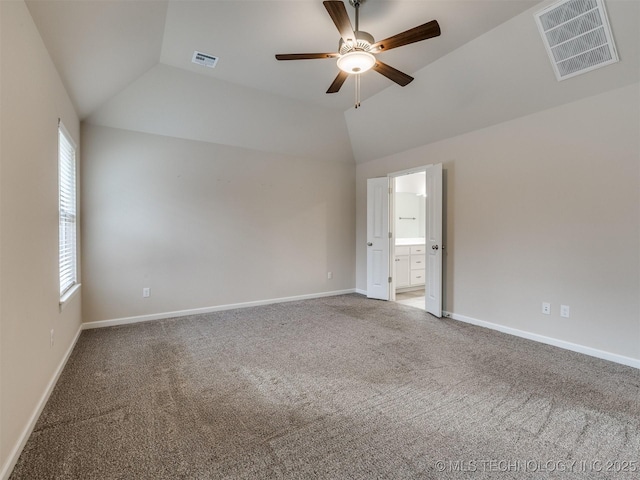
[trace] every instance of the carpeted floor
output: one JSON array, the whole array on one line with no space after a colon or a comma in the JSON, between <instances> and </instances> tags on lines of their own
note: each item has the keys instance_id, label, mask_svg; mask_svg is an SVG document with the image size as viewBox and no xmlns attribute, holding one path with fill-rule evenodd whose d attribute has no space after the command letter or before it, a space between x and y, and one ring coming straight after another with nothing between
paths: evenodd
<instances>
[{"instance_id":1,"label":"carpeted floor","mask_svg":"<svg viewBox=\"0 0 640 480\"><path fill-rule=\"evenodd\" d=\"M11 479L284 479L572 478L640 478L640 374L638 370L450 320L433 318L423 311L395 303L369 300L355 294L186 317L83 332L71 357L12 474Z\"/></svg>"}]
</instances>

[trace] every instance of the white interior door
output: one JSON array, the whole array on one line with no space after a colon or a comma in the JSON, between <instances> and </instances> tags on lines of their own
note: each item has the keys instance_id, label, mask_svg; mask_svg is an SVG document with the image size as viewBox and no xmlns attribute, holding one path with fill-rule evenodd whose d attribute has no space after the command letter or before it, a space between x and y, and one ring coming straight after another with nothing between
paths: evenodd
<instances>
[{"instance_id":1,"label":"white interior door","mask_svg":"<svg viewBox=\"0 0 640 480\"><path fill-rule=\"evenodd\" d=\"M367 184L367 297L376 299L389 300L389 270L389 252L390 248L389 233L389 181L388 177L368 179Z\"/></svg>"},{"instance_id":2,"label":"white interior door","mask_svg":"<svg viewBox=\"0 0 640 480\"><path fill-rule=\"evenodd\" d=\"M426 311L438 317L442 317L442 260L443 256L442 235L442 189L442 164L435 164L426 169L426 183L427 201L426 210L427 214L426 223L426 230L427 282L425 295Z\"/></svg>"}]
</instances>

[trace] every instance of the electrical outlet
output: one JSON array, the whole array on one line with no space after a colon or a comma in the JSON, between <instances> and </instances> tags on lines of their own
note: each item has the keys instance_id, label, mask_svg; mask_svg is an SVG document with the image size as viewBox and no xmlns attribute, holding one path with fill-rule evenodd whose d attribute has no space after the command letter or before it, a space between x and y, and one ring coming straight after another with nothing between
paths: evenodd
<instances>
[{"instance_id":1,"label":"electrical outlet","mask_svg":"<svg viewBox=\"0 0 640 480\"><path fill-rule=\"evenodd\" d=\"M542 313L548 315L549 315L551 311L551 307L550 303L544 302L542 304Z\"/></svg>"},{"instance_id":2,"label":"electrical outlet","mask_svg":"<svg viewBox=\"0 0 640 480\"><path fill-rule=\"evenodd\" d=\"M333 277L333 273L332 272L328 272L327 274L327 278L330 279L334 278Z\"/></svg>"},{"instance_id":3,"label":"electrical outlet","mask_svg":"<svg viewBox=\"0 0 640 480\"><path fill-rule=\"evenodd\" d=\"M50 347L51 349L54 345L54 329L51 329L50 332Z\"/></svg>"},{"instance_id":4,"label":"electrical outlet","mask_svg":"<svg viewBox=\"0 0 640 480\"><path fill-rule=\"evenodd\" d=\"M143 292L142 294L143 298L147 298L150 297L150 289L149 287L145 287L144 289L143 287Z\"/></svg>"},{"instance_id":5,"label":"electrical outlet","mask_svg":"<svg viewBox=\"0 0 640 480\"><path fill-rule=\"evenodd\" d=\"M570 316L570 307L567 305L561 305L560 308L560 316L565 318L569 318Z\"/></svg>"}]
</instances>

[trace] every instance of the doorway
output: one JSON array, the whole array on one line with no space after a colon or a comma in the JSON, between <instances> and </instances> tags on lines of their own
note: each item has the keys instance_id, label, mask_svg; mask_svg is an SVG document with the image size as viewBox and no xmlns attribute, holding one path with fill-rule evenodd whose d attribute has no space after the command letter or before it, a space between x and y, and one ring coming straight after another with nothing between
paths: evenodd
<instances>
[{"instance_id":1,"label":"doorway","mask_svg":"<svg viewBox=\"0 0 640 480\"><path fill-rule=\"evenodd\" d=\"M392 276L393 282L391 298L400 303L425 310L426 264L425 248L426 220L426 170L411 173L406 173L391 177L392 182L391 221L394 242L390 245L390 253L393 270Z\"/></svg>"},{"instance_id":2,"label":"doorway","mask_svg":"<svg viewBox=\"0 0 640 480\"><path fill-rule=\"evenodd\" d=\"M414 291L411 303L421 303L426 311L438 317L442 314L442 201L442 164L435 164L389 174L385 177L367 179L367 298L396 301L398 296ZM400 185L415 183L418 187L406 188L401 185L399 193L408 194L395 197L396 182ZM408 178L396 181L403 176ZM420 197L425 199L423 206ZM423 295L417 295L421 289ZM405 210L404 203L409 205Z\"/></svg>"}]
</instances>

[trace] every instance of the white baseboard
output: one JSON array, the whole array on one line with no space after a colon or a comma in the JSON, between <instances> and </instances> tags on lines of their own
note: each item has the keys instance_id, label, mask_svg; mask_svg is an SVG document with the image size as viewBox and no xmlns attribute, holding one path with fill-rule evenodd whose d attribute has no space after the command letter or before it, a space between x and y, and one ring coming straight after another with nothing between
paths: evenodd
<instances>
[{"instance_id":1,"label":"white baseboard","mask_svg":"<svg viewBox=\"0 0 640 480\"><path fill-rule=\"evenodd\" d=\"M365 295L366 297L367 293L367 290L357 289L355 289L355 293L362 294L360 295Z\"/></svg>"},{"instance_id":2,"label":"white baseboard","mask_svg":"<svg viewBox=\"0 0 640 480\"><path fill-rule=\"evenodd\" d=\"M443 312L443 316L452 319L506 333L512 335L550 345L602 359L614 362L620 364L640 369L640 360L608 352L585 346L517 329L477 319L470 317L449 312Z\"/></svg>"},{"instance_id":3,"label":"white baseboard","mask_svg":"<svg viewBox=\"0 0 640 480\"><path fill-rule=\"evenodd\" d=\"M136 316L83 323L82 328L84 330L144 322L148 321L171 318L235 309L252 307L280 303L309 299L319 298L354 293L356 289L346 289L337 291L325 292L295 296L231 304L200 308Z\"/></svg>"},{"instance_id":4,"label":"white baseboard","mask_svg":"<svg viewBox=\"0 0 640 480\"><path fill-rule=\"evenodd\" d=\"M5 464L0 471L0 479L7 480L16 464L25 445L33 431L38 419L48 400L68 360L77 342L82 330L82 326L80 326L73 340L65 353L36 406L36 407L23 431L11 452Z\"/></svg>"}]
</instances>

